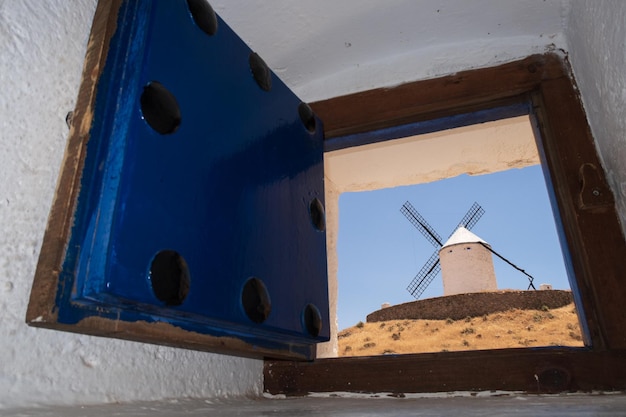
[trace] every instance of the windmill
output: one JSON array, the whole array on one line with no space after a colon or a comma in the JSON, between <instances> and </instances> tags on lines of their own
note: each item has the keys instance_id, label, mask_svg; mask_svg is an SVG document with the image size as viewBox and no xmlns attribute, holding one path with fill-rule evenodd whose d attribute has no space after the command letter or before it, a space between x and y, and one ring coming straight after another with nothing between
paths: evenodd
<instances>
[{"instance_id":1,"label":"windmill","mask_svg":"<svg viewBox=\"0 0 626 417\"><path fill-rule=\"evenodd\" d=\"M440 271L441 267L439 257L439 250L443 244L442 238L426 221L408 201L403 204L400 210L405 217L413 224L436 249L406 289L418 300ZM479 204L475 202L470 208L449 236L451 236L460 225L469 230L477 223L484 213L484 209Z\"/></svg>"}]
</instances>

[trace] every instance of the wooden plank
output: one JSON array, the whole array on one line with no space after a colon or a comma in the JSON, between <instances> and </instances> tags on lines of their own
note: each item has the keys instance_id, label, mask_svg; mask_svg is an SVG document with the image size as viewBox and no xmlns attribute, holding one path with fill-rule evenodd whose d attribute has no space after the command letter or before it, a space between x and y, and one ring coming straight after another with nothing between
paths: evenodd
<instances>
[{"instance_id":1,"label":"wooden plank","mask_svg":"<svg viewBox=\"0 0 626 417\"><path fill-rule=\"evenodd\" d=\"M86 144L89 139L89 132L91 127L97 89L97 84L108 54L110 40L116 30L118 14L121 6L121 0L99 1L94 16L83 68L82 79L72 120L68 142L49 217L36 270L26 317L26 322L55 321L57 312L55 302L59 280L59 273L62 269L61 265L65 256L66 244L73 222L72 214L77 201Z\"/></svg>"},{"instance_id":2,"label":"wooden plank","mask_svg":"<svg viewBox=\"0 0 626 417\"><path fill-rule=\"evenodd\" d=\"M535 89L544 80L562 77L564 72L562 60L557 55L547 54L532 56L520 61L504 64L497 67L466 71L440 78L403 84L395 87L375 89L312 103L311 106L317 115L324 121L326 138L331 138L415 122L505 105L519 100L519 96Z\"/></svg>"},{"instance_id":3,"label":"wooden plank","mask_svg":"<svg viewBox=\"0 0 626 417\"><path fill-rule=\"evenodd\" d=\"M626 317L623 313L622 303L626 300L626 287L623 282L626 272L626 245L621 229L612 192L606 180L578 94L570 80L565 77L542 82L540 90L534 95L535 112L542 142L542 158L549 169L565 235L567 240L578 291L590 332L590 344L596 349L626 349Z\"/></svg>"},{"instance_id":4,"label":"wooden plank","mask_svg":"<svg viewBox=\"0 0 626 417\"><path fill-rule=\"evenodd\" d=\"M520 391L531 393L549 393L569 391L613 390L626 388L626 351L596 352L584 349L546 348L542 349L515 349L380 356L375 357L321 359L311 362L267 361L264 367L265 391L271 394L305 395L311 392L344 392L389 393L397 394L466 391L476 392L497 390Z\"/></svg>"}]
</instances>

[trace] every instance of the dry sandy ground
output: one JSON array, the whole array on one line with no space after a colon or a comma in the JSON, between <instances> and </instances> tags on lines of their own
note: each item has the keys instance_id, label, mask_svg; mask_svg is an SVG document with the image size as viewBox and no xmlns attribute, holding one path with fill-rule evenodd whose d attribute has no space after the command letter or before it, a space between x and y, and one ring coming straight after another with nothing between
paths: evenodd
<instances>
[{"instance_id":1,"label":"dry sandy ground","mask_svg":"<svg viewBox=\"0 0 626 417\"><path fill-rule=\"evenodd\" d=\"M557 309L525 310L515 309L476 317L457 320L396 320L368 323L359 323L352 327L340 331L338 336L339 356L356 356L451 351L473 350L537 346L583 346L582 338L574 305L573 303Z\"/></svg>"}]
</instances>

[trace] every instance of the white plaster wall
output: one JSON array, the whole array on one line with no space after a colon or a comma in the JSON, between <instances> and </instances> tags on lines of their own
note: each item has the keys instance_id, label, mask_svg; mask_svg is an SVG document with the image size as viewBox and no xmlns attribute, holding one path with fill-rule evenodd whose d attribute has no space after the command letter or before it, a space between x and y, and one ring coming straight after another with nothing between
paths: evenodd
<instances>
[{"instance_id":1,"label":"white plaster wall","mask_svg":"<svg viewBox=\"0 0 626 417\"><path fill-rule=\"evenodd\" d=\"M621 219L623 231L626 235L626 2L622 0L572 0L570 18L566 34L570 47L569 51L575 77L582 95L583 102L610 185L615 195L618 209Z\"/></svg>"},{"instance_id":2,"label":"white plaster wall","mask_svg":"<svg viewBox=\"0 0 626 417\"><path fill-rule=\"evenodd\" d=\"M449 44L434 42L422 49L414 50L358 64L353 67L297 86L294 91L306 101L315 101L381 87L391 87L408 82L439 77L470 69L493 67L500 64L521 59L533 54L538 54L565 49L565 41L562 33L552 33L548 35L524 36L505 38L480 37L463 39L464 26L454 27L442 22L442 26L458 33L459 39ZM468 11L468 22L474 22ZM465 4L471 5L472 1Z\"/></svg>"},{"instance_id":3,"label":"white plaster wall","mask_svg":"<svg viewBox=\"0 0 626 417\"><path fill-rule=\"evenodd\" d=\"M339 193L344 192L366 191L384 188L432 182L464 174L479 175L536 165L540 162L534 136L528 116L521 116L512 118L403 138L343 149L325 153L325 176ZM326 195L327 204L332 195Z\"/></svg>"},{"instance_id":4,"label":"white plaster wall","mask_svg":"<svg viewBox=\"0 0 626 417\"><path fill-rule=\"evenodd\" d=\"M336 248L337 246L339 226L339 197L341 192L338 187L331 178L326 175L324 179L325 193L326 231L327 255L328 285L329 299L330 335L330 341L318 344L316 352L318 358L335 357L338 355L338 319L337 313L338 299L338 282L337 278L338 270L338 257Z\"/></svg>"},{"instance_id":5,"label":"white plaster wall","mask_svg":"<svg viewBox=\"0 0 626 417\"><path fill-rule=\"evenodd\" d=\"M238 33L304 101L313 101L369 89L439 76L466 69L491 66L555 48L564 48L563 24L567 15L569 0L314 0L212 0L213 7L220 15Z\"/></svg>"},{"instance_id":6,"label":"white plaster wall","mask_svg":"<svg viewBox=\"0 0 626 417\"><path fill-rule=\"evenodd\" d=\"M205 353L29 328L24 322L27 301L68 132L64 117L73 108L81 73L83 58L96 0L0 0L0 342L0 408L48 404L75 404L159 399L173 397L203 397L253 395L260 394L262 383L262 362Z\"/></svg>"}]
</instances>

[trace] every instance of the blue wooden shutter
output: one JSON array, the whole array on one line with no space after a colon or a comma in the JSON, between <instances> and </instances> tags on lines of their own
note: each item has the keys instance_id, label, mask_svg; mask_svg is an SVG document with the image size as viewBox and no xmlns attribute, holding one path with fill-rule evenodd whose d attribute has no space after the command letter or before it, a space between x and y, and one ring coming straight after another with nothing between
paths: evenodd
<instances>
[{"instance_id":1,"label":"blue wooden shutter","mask_svg":"<svg viewBox=\"0 0 626 417\"><path fill-rule=\"evenodd\" d=\"M312 359L316 343L329 339L323 176L322 123L213 11L205 0L129 1L100 1L94 22L81 89L67 151L34 282L27 318L30 325L199 349L262 357L266 356Z\"/></svg>"}]
</instances>

